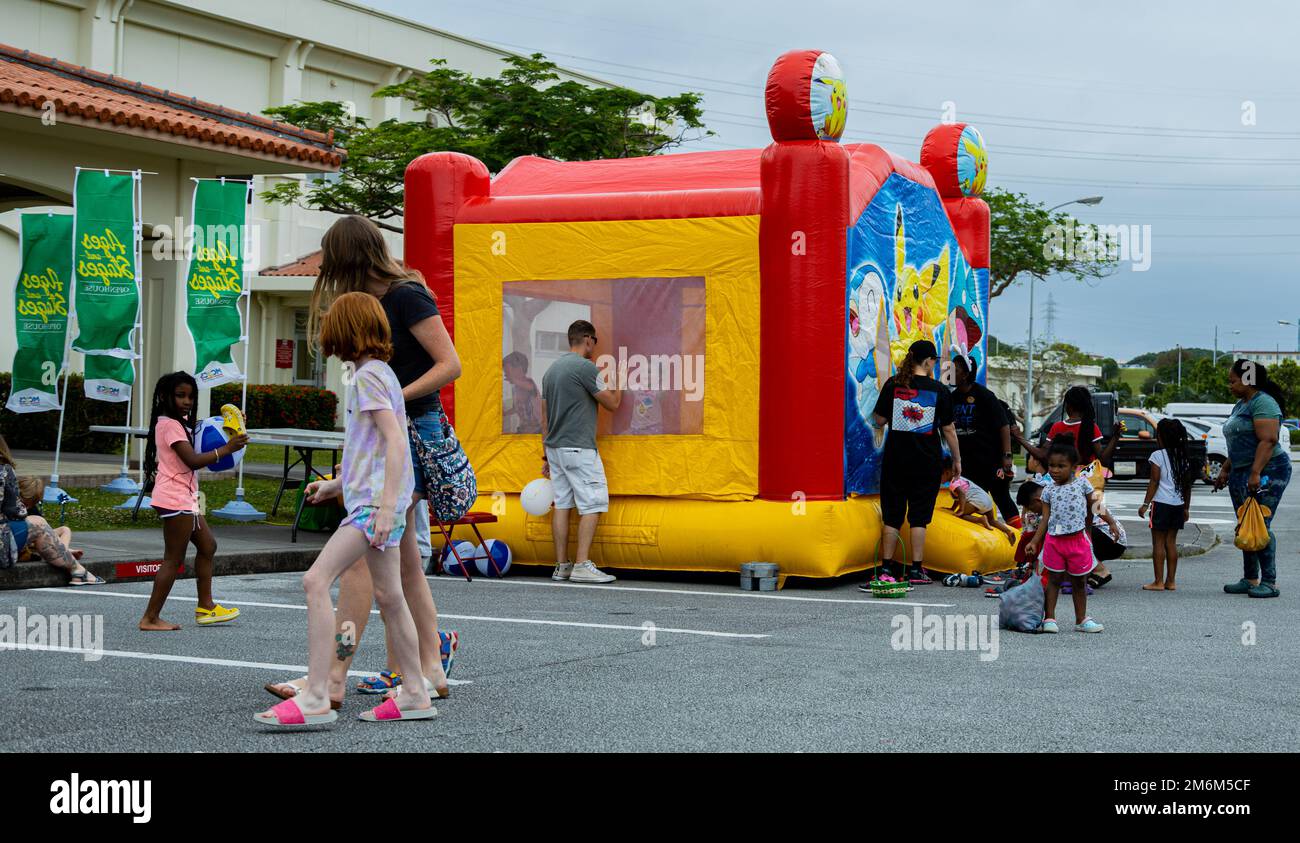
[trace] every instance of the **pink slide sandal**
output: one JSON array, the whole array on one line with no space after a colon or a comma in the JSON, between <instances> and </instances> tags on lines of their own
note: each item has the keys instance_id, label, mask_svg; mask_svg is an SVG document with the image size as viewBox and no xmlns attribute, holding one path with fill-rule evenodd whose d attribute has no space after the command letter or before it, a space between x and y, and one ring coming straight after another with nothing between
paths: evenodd
<instances>
[{"instance_id":1,"label":"pink slide sandal","mask_svg":"<svg viewBox=\"0 0 1300 843\"><path fill-rule=\"evenodd\" d=\"M298 704L296 698L289 698L270 709L270 717L260 713L254 715L254 719L261 724L276 727L310 726L328 724L336 721L338 716L336 711L331 710L324 714L304 714Z\"/></svg>"},{"instance_id":2,"label":"pink slide sandal","mask_svg":"<svg viewBox=\"0 0 1300 843\"><path fill-rule=\"evenodd\" d=\"M403 711L399 709L394 699L385 699L382 703L371 710L359 714L359 719L368 722L381 722L429 719L437 716L437 709L431 705L429 708Z\"/></svg>"}]
</instances>

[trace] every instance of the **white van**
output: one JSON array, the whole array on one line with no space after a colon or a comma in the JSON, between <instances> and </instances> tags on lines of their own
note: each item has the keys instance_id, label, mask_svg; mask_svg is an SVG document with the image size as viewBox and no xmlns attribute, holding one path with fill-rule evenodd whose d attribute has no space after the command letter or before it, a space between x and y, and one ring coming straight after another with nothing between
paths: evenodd
<instances>
[{"instance_id":1,"label":"white van","mask_svg":"<svg viewBox=\"0 0 1300 843\"><path fill-rule=\"evenodd\" d=\"M1185 419L1201 419L1215 422L1221 425L1228 419L1235 405L1230 403L1207 403L1171 402L1164 407L1163 414L1174 418ZM1281 446L1286 450L1290 450L1290 430L1284 424L1279 427L1279 438Z\"/></svg>"},{"instance_id":2,"label":"white van","mask_svg":"<svg viewBox=\"0 0 1300 843\"><path fill-rule=\"evenodd\" d=\"M1176 418L1201 418L1214 420L1221 424L1228 419L1235 404L1231 403L1208 403L1170 402L1162 411L1164 415Z\"/></svg>"}]
</instances>

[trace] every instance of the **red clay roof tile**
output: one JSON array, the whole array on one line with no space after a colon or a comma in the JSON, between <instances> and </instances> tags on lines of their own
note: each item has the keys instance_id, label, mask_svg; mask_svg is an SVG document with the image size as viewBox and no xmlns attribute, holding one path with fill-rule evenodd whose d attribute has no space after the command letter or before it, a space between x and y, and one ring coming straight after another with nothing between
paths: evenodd
<instances>
[{"instance_id":1,"label":"red clay roof tile","mask_svg":"<svg viewBox=\"0 0 1300 843\"><path fill-rule=\"evenodd\" d=\"M53 101L56 112L98 121L112 127L123 126L197 139L217 145L256 151L337 168L347 153L333 143L333 132L323 134L250 113L241 112L63 62L0 43L0 103L14 103L24 108L41 111L47 101Z\"/></svg>"}]
</instances>

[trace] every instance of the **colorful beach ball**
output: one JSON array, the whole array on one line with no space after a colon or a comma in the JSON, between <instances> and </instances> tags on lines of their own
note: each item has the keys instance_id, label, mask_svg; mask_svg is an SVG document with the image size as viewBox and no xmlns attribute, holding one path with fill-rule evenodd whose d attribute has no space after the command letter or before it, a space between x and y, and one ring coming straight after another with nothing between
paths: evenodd
<instances>
[{"instance_id":1,"label":"colorful beach ball","mask_svg":"<svg viewBox=\"0 0 1300 843\"><path fill-rule=\"evenodd\" d=\"M473 573L474 558L476 551L475 543L468 541L460 541L455 543L455 555L452 551L451 546L445 546L440 554L444 572L452 575L463 576L465 573L457 559L456 553L464 563L469 566L471 574Z\"/></svg>"},{"instance_id":2,"label":"colorful beach ball","mask_svg":"<svg viewBox=\"0 0 1300 843\"><path fill-rule=\"evenodd\" d=\"M224 420L222 416L215 416L204 420L200 423L195 433L195 450L201 454L210 452L224 446L229 440L229 431L223 427ZM246 451L246 447L229 455L206 467L210 472L222 472L231 470L241 462Z\"/></svg>"},{"instance_id":3,"label":"colorful beach ball","mask_svg":"<svg viewBox=\"0 0 1300 843\"><path fill-rule=\"evenodd\" d=\"M504 577L510 568L512 559L512 553L509 547L502 541L494 539L488 539L476 549L474 559L475 566L480 574L485 577Z\"/></svg>"}]
</instances>

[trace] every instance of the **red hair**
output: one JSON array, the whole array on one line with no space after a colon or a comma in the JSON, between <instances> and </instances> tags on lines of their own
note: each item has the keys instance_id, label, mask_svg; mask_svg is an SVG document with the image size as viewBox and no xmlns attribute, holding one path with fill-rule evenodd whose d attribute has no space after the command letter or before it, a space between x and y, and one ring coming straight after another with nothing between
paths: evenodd
<instances>
[{"instance_id":1,"label":"red hair","mask_svg":"<svg viewBox=\"0 0 1300 843\"><path fill-rule=\"evenodd\" d=\"M336 356L345 361L355 361L364 355L386 361L392 357L391 332L386 315L377 298L367 293L351 292L339 296L332 304L322 320L320 331L320 347L325 356Z\"/></svg>"}]
</instances>

